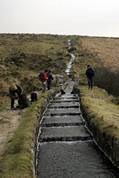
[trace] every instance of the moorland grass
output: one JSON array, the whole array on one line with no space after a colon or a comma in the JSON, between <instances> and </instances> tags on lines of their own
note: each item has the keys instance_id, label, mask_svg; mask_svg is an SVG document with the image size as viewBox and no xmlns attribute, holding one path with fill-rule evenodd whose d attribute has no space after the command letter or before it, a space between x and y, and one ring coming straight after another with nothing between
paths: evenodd
<instances>
[{"instance_id":1,"label":"moorland grass","mask_svg":"<svg viewBox=\"0 0 119 178\"><path fill-rule=\"evenodd\" d=\"M89 64L94 68L95 72L95 85L102 88L106 89L109 93L114 95L119 96L119 89L118 91L119 85L119 59L119 38L111 38L91 37L80 37L77 43L77 55L75 69L81 80L82 84L84 84L85 80L85 74L86 66Z\"/></svg>"},{"instance_id":2,"label":"moorland grass","mask_svg":"<svg viewBox=\"0 0 119 178\"><path fill-rule=\"evenodd\" d=\"M15 34L1 34L0 37L0 79L1 81L0 86L4 86L0 88L1 99L3 100L3 95L5 91L5 97L8 93L9 83L15 79L18 80L26 93L30 93L35 86L35 89L39 90L41 86L38 77L39 72L45 69L51 69L53 74L60 74L64 75L64 71L66 67L66 64L69 59L67 52L67 40L69 37L53 35L16 34ZM34 147L36 128L38 127L38 123L39 119L37 117L39 111L39 115L42 113L44 108L51 93L50 92L40 95L40 100L27 109L25 109L22 115L19 126L16 130L12 138L6 146L4 154L0 157L0 177L5 178L33 178L33 158L32 151Z\"/></svg>"},{"instance_id":3,"label":"moorland grass","mask_svg":"<svg viewBox=\"0 0 119 178\"><path fill-rule=\"evenodd\" d=\"M80 46L77 46L77 55L76 62L73 67L74 73L76 80L79 80L81 93L81 99L82 109L87 122L88 126L92 132L95 139L102 150L109 159L119 168L119 113L118 82L119 84L118 69L118 62L116 58L113 62L114 56L118 56L118 52L116 53L118 46L115 45L119 42L119 39L99 38L94 38L82 37L80 40ZM86 72L87 64L89 64L93 67L95 71L94 84L99 87L94 87L93 91L88 90L87 85L87 81L85 73ZM111 52L110 54L112 48L111 43L117 47L113 51L113 57ZM109 95L109 93L117 96ZM115 50L115 55L114 53Z\"/></svg>"},{"instance_id":4,"label":"moorland grass","mask_svg":"<svg viewBox=\"0 0 119 178\"><path fill-rule=\"evenodd\" d=\"M87 89L87 86L80 86L81 92L81 103L84 116L87 122L87 124L93 135L93 136L98 144L98 145L104 153L110 160L115 166L119 168L119 106L112 102L113 100L113 96L109 96L107 92L104 90L96 87L91 91Z\"/></svg>"},{"instance_id":5,"label":"moorland grass","mask_svg":"<svg viewBox=\"0 0 119 178\"><path fill-rule=\"evenodd\" d=\"M81 101L83 109L85 112L88 118L90 123L93 123L96 128L102 133L104 133L108 135L109 136L114 137L119 139L119 105L117 105L112 102L113 98L113 96L108 95L108 93L104 90L97 87L96 87L91 91L87 89L87 86L80 86L81 94Z\"/></svg>"},{"instance_id":6,"label":"moorland grass","mask_svg":"<svg viewBox=\"0 0 119 178\"><path fill-rule=\"evenodd\" d=\"M53 91L49 91L51 92L44 92L46 93L40 95L40 99L35 103L33 104L28 108L23 111L19 126L16 130L11 140L10 139L8 143L6 146L4 154L1 156L0 161L0 177L3 178L32 178L36 177L33 174L33 153L36 136L36 128L38 128L40 119L41 119L41 115L50 97L52 97L53 93Z\"/></svg>"},{"instance_id":7,"label":"moorland grass","mask_svg":"<svg viewBox=\"0 0 119 178\"><path fill-rule=\"evenodd\" d=\"M34 87L36 88L36 83L38 83L38 76L39 72L45 70L45 69L52 70L53 75L54 74L64 74L64 69L65 71L67 61L69 60L69 56L67 54L67 41L68 37L64 36L52 35L45 35L25 34L0 34L0 82L1 80L0 87L0 96L3 96L4 91L5 92L7 96L8 93L9 83L14 81L14 79L18 81L23 87L26 93L27 92L31 92ZM30 82L31 78L33 78L33 81L29 86L28 79Z\"/></svg>"}]
</instances>

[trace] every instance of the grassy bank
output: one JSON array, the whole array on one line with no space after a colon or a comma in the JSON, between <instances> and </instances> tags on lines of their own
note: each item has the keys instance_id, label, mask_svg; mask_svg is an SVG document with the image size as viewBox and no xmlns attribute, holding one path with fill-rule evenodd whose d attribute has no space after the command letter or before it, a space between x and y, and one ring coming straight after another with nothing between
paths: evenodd
<instances>
[{"instance_id":1,"label":"grassy bank","mask_svg":"<svg viewBox=\"0 0 119 178\"><path fill-rule=\"evenodd\" d=\"M41 88L41 84L38 78L39 72L46 69L51 70L54 75L53 87L58 86L57 76L63 76L65 71L66 65L70 58L67 51L67 44L68 36L48 35L22 34L0 34L0 100L0 111L6 110L7 104L9 109L8 93L8 89L11 82L17 81L23 88L24 92L29 93L35 88L38 92ZM20 121L15 119L17 125L13 131L12 131L14 123L10 122L11 115L8 114L8 119L7 121L12 129L9 131L13 134L12 138L6 136L6 141L4 145L5 149L4 154L0 158L0 177L5 178L33 178L33 158L32 151L34 146L35 138L35 134L39 119L37 117L39 111L39 115L41 115L49 97L52 94L48 92L40 96L40 100L27 109L24 110L20 116ZM2 122L0 127L4 126ZM10 141L7 143L7 139ZM2 120L5 122L5 119Z\"/></svg>"},{"instance_id":2,"label":"grassy bank","mask_svg":"<svg viewBox=\"0 0 119 178\"><path fill-rule=\"evenodd\" d=\"M0 34L0 98L1 96L3 101L3 97L8 95L8 89L11 82L17 81L23 88L26 93L30 93L33 89L40 90L41 86L39 83L38 76L39 72L40 72L46 69L51 70L54 75L57 74L63 75L66 67L67 62L69 58L67 50L67 41L68 37L64 36L52 35L46 35L26 34Z\"/></svg>"},{"instance_id":3,"label":"grassy bank","mask_svg":"<svg viewBox=\"0 0 119 178\"><path fill-rule=\"evenodd\" d=\"M39 101L33 104L32 105L32 106L28 108L23 111L19 126L15 132L12 138L6 146L6 149L3 155L1 156L0 161L0 177L3 178L33 178L33 155L34 145L36 137L36 131L38 127L39 123L40 117L48 101L53 95L53 91L51 91L40 95Z\"/></svg>"},{"instance_id":4,"label":"grassy bank","mask_svg":"<svg viewBox=\"0 0 119 178\"><path fill-rule=\"evenodd\" d=\"M78 76L81 80L81 82L85 83L84 73L85 75L86 66L89 64L94 68L95 72L95 85L102 88L107 90L109 93L114 95L119 96L119 89L118 91L119 85L119 43L119 39L114 38L110 38L92 37L80 37L77 43L77 51L76 68Z\"/></svg>"},{"instance_id":5,"label":"grassy bank","mask_svg":"<svg viewBox=\"0 0 119 178\"><path fill-rule=\"evenodd\" d=\"M118 88L119 80L119 76L118 67L119 63L118 56L118 45L119 39L104 38L80 37L79 41L77 44L77 56L76 61L74 65L74 73L76 80L80 81L81 98L82 107L83 109L85 118L87 118L87 122L98 144L114 164L119 167L119 98L118 100L119 92ZM89 63L94 69L95 71L94 85L99 87L95 87L93 91L89 91L87 88L87 80L85 74L86 68Z\"/></svg>"},{"instance_id":6,"label":"grassy bank","mask_svg":"<svg viewBox=\"0 0 119 178\"><path fill-rule=\"evenodd\" d=\"M80 87L81 93L81 101L84 114L87 119L88 124L90 128L93 133L96 140L103 150L114 163L119 167L119 106L113 103L113 96L109 96L107 92L105 90L95 87L94 90L90 91L88 90L86 86L82 86Z\"/></svg>"}]
</instances>

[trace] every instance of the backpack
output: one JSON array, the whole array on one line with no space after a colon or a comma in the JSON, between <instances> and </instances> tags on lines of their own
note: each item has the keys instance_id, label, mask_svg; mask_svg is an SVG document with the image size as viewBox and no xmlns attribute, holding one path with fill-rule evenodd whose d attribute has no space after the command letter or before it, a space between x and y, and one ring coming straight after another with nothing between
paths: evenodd
<instances>
[{"instance_id":1,"label":"backpack","mask_svg":"<svg viewBox=\"0 0 119 178\"><path fill-rule=\"evenodd\" d=\"M36 92L32 92L31 95L31 102L37 101L38 100L37 93Z\"/></svg>"},{"instance_id":2,"label":"backpack","mask_svg":"<svg viewBox=\"0 0 119 178\"><path fill-rule=\"evenodd\" d=\"M41 81L45 81L44 73L42 71L39 75L39 80Z\"/></svg>"},{"instance_id":3,"label":"backpack","mask_svg":"<svg viewBox=\"0 0 119 178\"><path fill-rule=\"evenodd\" d=\"M48 72L44 72L44 77L45 81L48 80Z\"/></svg>"},{"instance_id":4,"label":"backpack","mask_svg":"<svg viewBox=\"0 0 119 178\"><path fill-rule=\"evenodd\" d=\"M22 109L28 107L30 104L28 99L25 93L24 93L19 96L18 104L19 102L19 107Z\"/></svg>"}]
</instances>

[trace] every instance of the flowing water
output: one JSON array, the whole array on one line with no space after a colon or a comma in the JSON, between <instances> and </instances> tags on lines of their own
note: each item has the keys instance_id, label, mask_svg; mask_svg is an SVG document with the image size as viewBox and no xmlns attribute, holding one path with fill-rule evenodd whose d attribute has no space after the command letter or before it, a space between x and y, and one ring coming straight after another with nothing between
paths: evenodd
<instances>
[{"instance_id":1,"label":"flowing water","mask_svg":"<svg viewBox=\"0 0 119 178\"><path fill-rule=\"evenodd\" d=\"M70 54L71 56L71 58L68 64L67 65L66 71L65 71L68 76L70 75L73 62L75 61L75 55L74 54Z\"/></svg>"},{"instance_id":2,"label":"flowing water","mask_svg":"<svg viewBox=\"0 0 119 178\"><path fill-rule=\"evenodd\" d=\"M74 85L73 81L69 79L69 84L66 89L66 94L60 96L56 96L53 101L51 101L46 110L44 114L42 119L41 126L38 139L38 144L37 167L37 177L40 178L119 178L119 172L101 152L95 144L92 138L85 125L85 121L82 115L81 108L80 110L79 95L70 94L72 90ZM75 59L75 55L71 54L71 59L67 67L66 73L69 77L71 70L72 64Z\"/></svg>"}]
</instances>

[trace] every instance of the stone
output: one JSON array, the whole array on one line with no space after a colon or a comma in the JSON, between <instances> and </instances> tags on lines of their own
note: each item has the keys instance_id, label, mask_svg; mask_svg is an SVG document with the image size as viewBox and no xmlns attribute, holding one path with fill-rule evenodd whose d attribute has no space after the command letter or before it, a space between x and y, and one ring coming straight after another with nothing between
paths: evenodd
<instances>
[{"instance_id":1,"label":"stone","mask_svg":"<svg viewBox=\"0 0 119 178\"><path fill-rule=\"evenodd\" d=\"M83 121L81 117L79 116L69 116L71 115L67 116L67 115L65 116L53 116L55 117L49 116L44 116L42 124L42 127L51 127L55 126L53 127L58 126L77 126L83 124Z\"/></svg>"},{"instance_id":2,"label":"stone","mask_svg":"<svg viewBox=\"0 0 119 178\"><path fill-rule=\"evenodd\" d=\"M70 127L45 127L43 128L42 126L41 132L41 136L40 134L39 141L41 142L56 141L72 141L87 140L91 138L88 132L84 127L85 126L74 126Z\"/></svg>"},{"instance_id":3,"label":"stone","mask_svg":"<svg viewBox=\"0 0 119 178\"><path fill-rule=\"evenodd\" d=\"M75 142L69 143L63 142L65 143L49 143L40 145L39 149L38 166L38 178L116 178L118 177L118 173L110 163L101 153L94 144L93 142Z\"/></svg>"}]
</instances>

